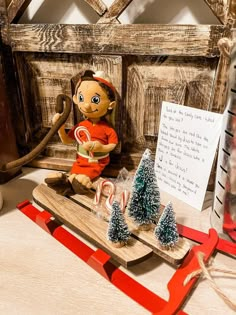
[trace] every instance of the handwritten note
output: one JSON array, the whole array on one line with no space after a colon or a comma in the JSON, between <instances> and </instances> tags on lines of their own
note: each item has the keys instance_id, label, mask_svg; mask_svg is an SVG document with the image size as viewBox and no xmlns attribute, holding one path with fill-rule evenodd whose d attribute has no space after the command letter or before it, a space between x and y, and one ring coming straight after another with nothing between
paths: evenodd
<instances>
[{"instance_id":1,"label":"handwritten note","mask_svg":"<svg viewBox=\"0 0 236 315\"><path fill-rule=\"evenodd\" d=\"M166 102L162 102L162 108L155 162L155 171L157 175L158 182L160 189L165 191L173 195L179 199L189 204L200 211L202 208L213 161L215 154L221 130L222 116L223 115L181 105Z\"/></svg>"}]
</instances>

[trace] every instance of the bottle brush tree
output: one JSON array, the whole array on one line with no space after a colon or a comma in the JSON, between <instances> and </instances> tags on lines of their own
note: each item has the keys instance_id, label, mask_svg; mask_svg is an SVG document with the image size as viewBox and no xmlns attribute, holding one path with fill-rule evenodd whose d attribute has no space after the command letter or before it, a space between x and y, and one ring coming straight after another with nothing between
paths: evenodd
<instances>
[{"instance_id":1,"label":"bottle brush tree","mask_svg":"<svg viewBox=\"0 0 236 315\"><path fill-rule=\"evenodd\" d=\"M169 202L166 207L165 207L161 216L154 231L154 233L159 242L161 246L168 248L174 247L176 243L177 243L179 239L179 235L175 219L175 215L173 209L172 203L170 202Z\"/></svg>"},{"instance_id":2,"label":"bottle brush tree","mask_svg":"<svg viewBox=\"0 0 236 315\"><path fill-rule=\"evenodd\" d=\"M154 162L151 157L151 151L147 148L143 155L133 180L132 187L131 195L128 206L128 215L133 219L136 224L140 226L145 225L150 225L154 219L158 217L160 206L160 193L155 173L154 166Z\"/></svg>"},{"instance_id":3,"label":"bottle brush tree","mask_svg":"<svg viewBox=\"0 0 236 315\"><path fill-rule=\"evenodd\" d=\"M109 222L107 236L109 241L111 241L114 245L115 246L120 247L127 243L128 240L130 236L130 232L129 232L127 223L126 223L119 204L117 201L114 201L112 205L111 216Z\"/></svg>"}]
</instances>

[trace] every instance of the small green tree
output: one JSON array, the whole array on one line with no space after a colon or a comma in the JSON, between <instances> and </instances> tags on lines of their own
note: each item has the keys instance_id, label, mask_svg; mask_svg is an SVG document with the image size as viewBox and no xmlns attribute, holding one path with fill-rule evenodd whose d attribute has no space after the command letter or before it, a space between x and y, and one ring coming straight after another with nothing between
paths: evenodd
<instances>
[{"instance_id":1,"label":"small green tree","mask_svg":"<svg viewBox=\"0 0 236 315\"><path fill-rule=\"evenodd\" d=\"M162 246L167 248L174 247L176 243L177 243L179 239L179 235L175 219L175 215L173 209L172 203L170 202L169 202L166 207L165 207L161 216L154 231L154 233L160 244Z\"/></svg>"},{"instance_id":2,"label":"small green tree","mask_svg":"<svg viewBox=\"0 0 236 315\"><path fill-rule=\"evenodd\" d=\"M129 216L133 218L134 222L139 225L149 224L152 223L152 220L157 218L159 213L160 205L160 194L155 173L154 166L154 162L151 157L151 151L148 149L146 149L143 155L137 170L134 177L131 194L130 200L128 206L128 212Z\"/></svg>"},{"instance_id":3,"label":"small green tree","mask_svg":"<svg viewBox=\"0 0 236 315\"><path fill-rule=\"evenodd\" d=\"M108 239L109 240L114 243L127 243L128 240L130 236L130 233L128 229L128 225L126 223L118 202L114 201L112 205L111 217L109 222L107 235Z\"/></svg>"}]
</instances>

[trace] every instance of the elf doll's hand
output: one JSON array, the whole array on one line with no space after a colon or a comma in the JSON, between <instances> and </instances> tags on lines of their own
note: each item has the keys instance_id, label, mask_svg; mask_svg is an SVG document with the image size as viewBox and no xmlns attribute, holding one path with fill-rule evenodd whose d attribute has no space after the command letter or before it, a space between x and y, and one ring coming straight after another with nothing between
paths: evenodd
<instances>
[{"instance_id":1,"label":"elf doll's hand","mask_svg":"<svg viewBox=\"0 0 236 315\"><path fill-rule=\"evenodd\" d=\"M102 150L103 146L99 141L88 141L84 143L83 142L82 147L87 151L94 152L98 152Z\"/></svg>"},{"instance_id":2,"label":"elf doll's hand","mask_svg":"<svg viewBox=\"0 0 236 315\"><path fill-rule=\"evenodd\" d=\"M59 120L62 115L63 114L57 113L53 116L52 121L53 126L58 120Z\"/></svg>"}]
</instances>

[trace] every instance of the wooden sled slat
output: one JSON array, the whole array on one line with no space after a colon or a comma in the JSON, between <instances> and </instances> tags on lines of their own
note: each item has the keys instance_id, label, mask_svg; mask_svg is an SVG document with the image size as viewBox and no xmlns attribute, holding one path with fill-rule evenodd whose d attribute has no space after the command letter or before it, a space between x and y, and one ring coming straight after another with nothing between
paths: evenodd
<instances>
[{"instance_id":1,"label":"wooden sled slat","mask_svg":"<svg viewBox=\"0 0 236 315\"><path fill-rule=\"evenodd\" d=\"M168 250L161 247L158 243L157 239L155 238L154 231L155 225L153 224L150 230L146 231L139 231L130 220L131 219L127 219L127 223L130 228L131 233L136 236L139 240L153 249L153 252L167 261L174 265L178 265L182 263L185 257L189 251L190 249L190 243L185 239L181 237L180 237L178 242L173 249L168 249Z\"/></svg>"},{"instance_id":2,"label":"wooden sled slat","mask_svg":"<svg viewBox=\"0 0 236 315\"><path fill-rule=\"evenodd\" d=\"M120 248L113 247L106 238L108 223L103 220L99 220L95 215L69 199L56 193L55 191L43 184L42 184L33 189L33 197L36 203L50 212L55 217L67 226L93 243L107 252L108 254L125 267L128 267L143 261L150 257L153 253L152 249L132 237L130 239L127 245Z\"/></svg>"},{"instance_id":3,"label":"wooden sled slat","mask_svg":"<svg viewBox=\"0 0 236 315\"><path fill-rule=\"evenodd\" d=\"M161 247L158 243L157 239L155 238L154 231L155 226L154 223L149 231L142 231L138 230L138 229L127 215L125 215L127 224L128 224L130 232L140 241L150 247L153 251L156 254L172 264L177 265L181 264L190 249L190 243L185 239L180 236L179 241L176 245L175 248L167 250ZM104 219L105 221L109 221L110 214L108 210L106 209L105 204L106 197L101 196L100 203L98 207L94 205L93 201L95 193L91 192L89 194L83 195L75 195L71 196L71 199L78 203L82 205L91 211L97 214L98 217Z\"/></svg>"}]
</instances>

